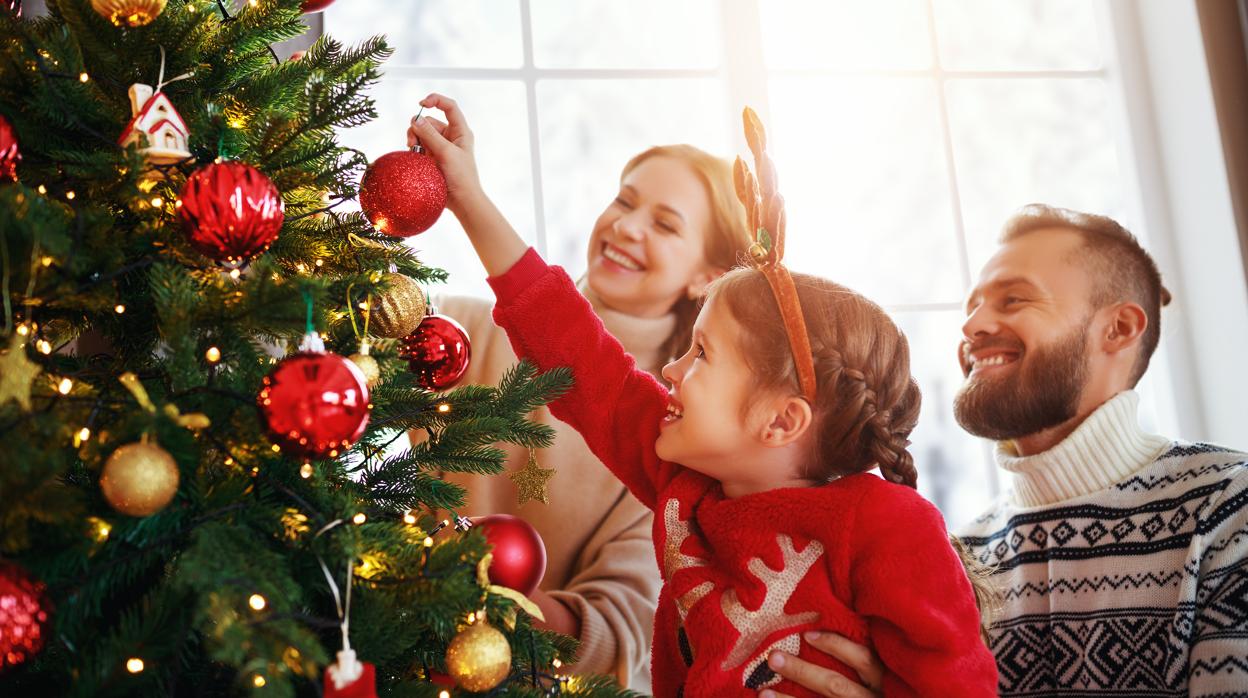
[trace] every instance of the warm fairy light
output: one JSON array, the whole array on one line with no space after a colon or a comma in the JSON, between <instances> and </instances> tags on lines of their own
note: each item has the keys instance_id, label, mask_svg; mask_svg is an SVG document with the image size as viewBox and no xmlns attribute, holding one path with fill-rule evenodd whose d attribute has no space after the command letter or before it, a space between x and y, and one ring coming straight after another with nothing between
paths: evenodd
<instances>
[{"instance_id":1,"label":"warm fairy light","mask_svg":"<svg viewBox=\"0 0 1248 698\"><path fill-rule=\"evenodd\" d=\"M307 273L307 267L301 262L296 264L296 268L299 273Z\"/></svg>"},{"instance_id":2,"label":"warm fairy light","mask_svg":"<svg viewBox=\"0 0 1248 698\"><path fill-rule=\"evenodd\" d=\"M67 191L65 196L67 200L72 200L74 199L76 195L74 191L70 190L71 191Z\"/></svg>"},{"instance_id":3,"label":"warm fairy light","mask_svg":"<svg viewBox=\"0 0 1248 698\"><path fill-rule=\"evenodd\" d=\"M256 611L261 611L266 607L267 603L266 598L259 594L253 594L248 598L248 603L251 608Z\"/></svg>"},{"instance_id":4,"label":"warm fairy light","mask_svg":"<svg viewBox=\"0 0 1248 698\"><path fill-rule=\"evenodd\" d=\"M431 548L434 543L433 538L429 536L426 536L423 542L424 548Z\"/></svg>"},{"instance_id":5,"label":"warm fairy light","mask_svg":"<svg viewBox=\"0 0 1248 698\"><path fill-rule=\"evenodd\" d=\"M46 194L47 190L46 186L42 184L38 186L37 191L41 194Z\"/></svg>"},{"instance_id":6,"label":"warm fairy light","mask_svg":"<svg viewBox=\"0 0 1248 698\"><path fill-rule=\"evenodd\" d=\"M556 669L561 668L562 664L561 660L557 658L554 658L552 662L552 666Z\"/></svg>"},{"instance_id":7,"label":"warm fairy light","mask_svg":"<svg viewBox=\"0 0 1248 698\"><path fill-rule=\"evenodd\" d=\"M258 688L266 685L266 679L261 675L258 674L253 677L253 685Z\"/></svg>"},{"instance_id":8,"label":"warm fairy light","mask_svg":"<svg viewBox=\"0 0 1248 698\"><path fill-rule=\"evenodd\" d=\"M111 525L97 517L88 517L87 521L92 525L92 535L97 542L103 542L107 540L111 531Z\"/></svg>"},{"instance_id":9,"label":"warm fairy light","mask_svg":"<svg viewBox=\"0 0 1248 698\"><path fill-rule=\"evenodd\" d=\"M48 256L43 256L40 261L43 267L47 267L51 265L54 261L52 257Z\"/></svg>"},{"instance_id":10,"label":"warm fairy light","mask_svg":"<svg viewBox=\"0 0 1248 698\"><path fill-rule=\"evenodd\" d=\"M73 386L73 381L69 378L62 378L57 387L58 392L63 395L68 395Z\"/></svg>"},{"instance_id":11,"label":"warm fairy light","mask_svg":"<svg viewBox=\"0 0 1248 698\"><path fill-rule=\"evenodd\" d=\"M353 524L360 525L366 522L367 518L366 514L362 512L359 512L352 517Z\"/></svg>"},{"instance_id":12,"label":"warm fairy light","mask_svg":"<svg viewBox=\"0 0 1248 698\"><path fill-rule=\"evenodd\" d=\"M126 310L126 305L119 303L114 308L115 313L120 314L124 314Z\"/></svg>"},{"instance_id":13,"label":"warm fairy light","mask_svg":"<svg viewBox=\"0 0 1248 698\"><path fill-rule=\"evenodd\" d=\"M319 268L323 266L324 264L324 260L319 258L315 260L315 266Z\"/></svg>"},{"instance_id":14,"label":"warm fairy light","mask_svg":"<svg viewBox=\"0 0 1248 698\"><path fill-rule=\"evenodd\" d=\"M229 466L233 465L235 462L233 458L227 456L224 461L224 465Z\"/></svg>"},{"instance_id":15,"label":"warm fairy light","mask_svg":"<svg viewBox=\"0 0 1248 698\"><path fill-rule=\"evenodd\" d=\"M87 441L91 435L91 430L85 426L77 432L75 436L75 446L78 446Z\"/></svg>"},{"instance_id":16,"label":"warm fairy light","mask_svg":"<svg viewBox=\"0 0 1248 698\"><path fill-rule=\"evenodd\" d=\"M438 698L450 698L450 695L448 691L444 690L443 690L438 693Z\"/></svg>"},{"instance_id":17,"label":"warm fairy light","mask_svg":"<svg viewBox=\"0 0 1248 698\"><path fill-rule=\"evenodd\" d=\"M28 325L24 323L22 323L17 326L17 333L21 336L26 336L30 333L30 329Z\"/></svg>"},{"instance_id":18,"label":"warm fairy light","mask_svg":"<svg viewBox=\"0 0 1248 698\"><path fill-rule=\"evenodd\" d=\"M35 344L38 351L46 355L52 353L52 347L50 343L45 339L38 339Z\"/></svg>"},{"instance_id":19,"label":"warm fairy light","mask_svg":"<svg viewBox=\"0 0 1248 698\"><path fill-rule=\"evenodd\" d=\"M212 346L206 350L205 356L208 362L213 363L220 361L221 357L221 353L218 347Z\"/></svg>"},{"instance_id":20,"label":"warm fairy light","mask_svg":"<svg viewBox=\"0 0 1248 698\"><path fill-rule=\"evenodd\" d=\"M158 196L152 198L150 202L153 208L159 208L163 206L164 202L163 198Z\"/></svg>"},{"instance_id":21,"label":"warm fairy light","mask_svg":"<svg viewBox=\"0 0 1248 698\"><path fill-rule=\"evenodd\" d=\"M467 617L467 624L473 624L476 619L476 612L470 612Z\"/></svg>"},{"instance_id":22,"label":"warm fairy light","mask_svg":"<svg viewBox=\"0 0 1248 698\"><path fill-rule=\"evenodd\" d=\"M410 525L416 524L417 520L416 516L409 510L404 514L403 519L404 523Z\"/></svg>"},{"instance_id":23,"label":"warm fairy light","mask_svg":"<svg viewBox=\"0 0 1248 698\"><path fill-rule=\"evenodd\" d=\"M236 268L230 271L229 276L234 280L238 280L241 276L241 271Z\"/></svg>"},{"instance_id":24,"label":"warm fairy light","mask_svg":"<svg viewBox=\"0 0 1248 698\"><path fill-rule=\"evenodd\" d=\"M250 473L254 478L254 476L258 476L259 472L259 466L253 466L250 471Z\"/></svg>"},{"instance_id":25,"label":"warm fairy light","mask_svg":"<svg viewBox=\"0 0 1248 698\"><path fill-rule=\"evenodd\" d=\"M322 340L327 341L329 340L329 336L327 332L323 332L319 334Z\"/></svg>"},{"instance_id":26,"label":"warm fairy light","mask_svg":"<svg viewBox=\"0 0 1248 698\"><path fill-rule=\"evenodd\" d=\"M305 462L300 468L299 472L300 476L304 479L308 479L312 476L314 471L312 465Z\"/></svg>"},{"instance_id":27,"label":"warm fairy light","mask_svg":"<svg viewBox=\"0 0 1248 698\"><path fill-rule=\"evenodd\" d=\"M136 657L132 657L126 661L126 668L129 673L136 674L142 672L145 667L144 661L140 658Z\"/></svg>"},{"instance_id":28,"label":"warm fairy light","mask_svg":"<svg viewBox=\"0 0 1248 698\"><path fill-rule=\"evenodd\" d=\"M448 413L451 409L451 405L448 403L442 403L437 406L437 411L441 413Z\"/></svg>"},{"instance_id":29,"label":"warm fairy light","mask_svg":"<svg viewBox=\"0 0 1248 698\"><path fill-rule=\"evenodd\" d=\"M364 310L368 310L369 308L369 304L367 300L365 300L358 303L358 305L359 309Z\"/></svg>"},{"instance_id":30,"label":"warm fairy light","mask_svg":"<svg viewBox=\"0 0 1248 698\"><path fill-rule=\"evenodd\" d=\"M274 444L270 447L274 453L278 453L282 450L278 444Z\"/></svg>"},{"instance_id":31,"label":"warm fairy light","mask_svg":"<svg viewBox=\"0 0 1248 698\"><path fill-rule=\"evenodd\" d=\"M87 72L82 72L79 76L79 80L84 83L88 82L90 78Z\"/></svg>"}]
</instances>

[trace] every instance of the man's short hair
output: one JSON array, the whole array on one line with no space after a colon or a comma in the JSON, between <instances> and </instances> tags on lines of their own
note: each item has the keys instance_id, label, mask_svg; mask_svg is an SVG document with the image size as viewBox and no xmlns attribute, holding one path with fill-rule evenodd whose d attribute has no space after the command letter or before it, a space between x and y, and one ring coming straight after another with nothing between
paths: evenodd
<instances>
[{"instance_id":1,"label":"man's short hair","mask_svg":"<svg viewBox=\"0 0 1248 698\"><path fill-rule=\"evenodd\" d=\"M1146 371L1160 338L1160 308L1170 302L1171 294L1164 286L1156 263L1131 232L1111 218L1042 204L1030 204L1020 209L1003 226L999 242L1006 243L1039 229L1058 228L1072 230L1080 234L1084 243L1078 258L1088 271L1093 283L1091 303L1092 309L1099 309L1113 303L1128 301L1138 304L1146 314L1147 326L1141 339L1140 348L1130 381L1134 386Z\"/></svg>"}]
</instances>

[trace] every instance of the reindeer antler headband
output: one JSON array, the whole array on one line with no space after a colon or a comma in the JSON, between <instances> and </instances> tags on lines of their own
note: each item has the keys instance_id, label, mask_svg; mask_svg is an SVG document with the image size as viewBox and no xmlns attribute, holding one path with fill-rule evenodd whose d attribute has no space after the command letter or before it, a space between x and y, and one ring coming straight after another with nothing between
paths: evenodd
<instances>
[{"instance_id":1,"label":"reindeer antler headband","mask_svg":"<svg viewBox=\"0 0 1248 698\"><path fill-rule=\"evenodd\" d=\"M737 195L746 210L753 240L749 251L755 268L762 272L767 280L780 308L796 367L800 387L804 396L813 404L817 391L812 350L795 284L788 270L782 263L786 223L783 197L777 190L777 178L774 165L766 151L766 138L762 124L753 110L747 106L743 112L745 138L754 158L757 178L739 156L734 163L734 182Z\"/></svg>"}]
</instances>

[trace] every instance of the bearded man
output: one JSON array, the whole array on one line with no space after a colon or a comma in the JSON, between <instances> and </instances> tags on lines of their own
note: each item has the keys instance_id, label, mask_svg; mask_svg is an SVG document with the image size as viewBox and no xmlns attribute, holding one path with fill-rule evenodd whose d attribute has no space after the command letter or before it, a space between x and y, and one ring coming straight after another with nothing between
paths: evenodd
<instances>
[{"instance_id":1,"label":"bearded man","mask_svg":"<svg viewBox=\"0 0 1248 698\"><path fill-rule=\"evenodd\" d=\"M955 416L966 431L997 441L996 460L1013 485L986 513L958 535L976 560L988 567L1002 594L988 641L999 666L1001 696L1163 696L1248 697L1248 454L1219 446L1178 441L1144 432L1137 423L1138 396L1133 389L1146 370L1160 336L1160 308L1170 301L1155 263L1128 231L1109 218L1040 205L1025 207L1005 225L999 249L983 269L967 303L959 359L967 380L955 399ZM781 652L768 662L777 672L827 696L875 696L880 664L869 650L837 636L822 634L807 639L859 671L860 684Z\"/></svg>"}]
</instances>

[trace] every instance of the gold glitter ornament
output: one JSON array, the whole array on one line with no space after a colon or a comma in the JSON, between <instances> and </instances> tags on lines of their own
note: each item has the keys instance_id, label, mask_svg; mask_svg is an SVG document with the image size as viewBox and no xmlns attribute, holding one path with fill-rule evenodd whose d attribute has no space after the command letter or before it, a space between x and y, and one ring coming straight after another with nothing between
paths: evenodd
<instances>
[{"instance_id":1,"label":"gold glitter ornament","mask_svg":"<svg viewBox=\"0 0 1248 698\"><path fill-rule=\"evenodd\" d=\"M446 663L448 672L463 689L476 692L488 691L502 682L510 673L511 651L507 638L479 615L475 622L462 630L452 641L447 650Z\"/></svg>"},{"instance_id":2,"label":"gold glitter ornament","mask_svg":"<svg viewBox=\"0 0 1248 698\"><path fill-rule=\"evenodd\" d=\"M366 380L366 384L370 389L374 387L380 379L380 368L378 362L370 355L366 352L351 354L348 359L356 365L362 372Z\"/></svg>"},{"instance_id":3,"label":"gold glitter ornament","mask_svg":"<svg viewBox=\"0 0 1248 698\"><path fill-rule=\"evenodd\" d=\"M23 411L29 412L31 408L31 387L36 376L41 372L41 368L27 357L25 343L20 335L15 332L10 339L8 350L0 353L0 407L11 401L16 402Z\"/></svg>"},{"instance_id":4,"label":"gold glitter ornament","mask_svg":"<svg viewBox=\"0 0 1248 698\"><path fill-rule=\"evenodd\" d=\"M417 282L409 277L396 273L387 273L384 278L389 288L375 297L370 302L368 326L369 333L378 337L398 339L405 337L415 331L426 313L426 303L423 290Z\"/></svg>"},{"instance_id":5,"label":"gold glitter ornament","mask_svg":"<svg viewBox=\"0 0 1248 698\"><path fill-rule=\"evenodd\" d=\"M169 453L154 443L142 441L121 446L111 455L105 464L100 480L100 487L105 498L115 510L126 515L144 517L155 513L167 506L177 492L180 477L176 463Z\"/></svg>"},{"instance_id":6,"label":"gold glitter ornament","mask_svg":"<svg viewBox=\"0 0 1248 698\"><path fill-rule=\"evenodd\" d=\"M547 490L548 481L555 475L555 469L541 468L537 461L534 451L530 448L528 461L523 469L512 472L507 476L517 485L517 504L523 504L531 500L536 500L549 505L549 496Z\"/></svg>"},{"instance_id":7,"label":"gold glitter ornament","mask_svg":"<svg viewBox=\"0 0 1248 698\"><path fill-rule=\"evenodd\" d=\"M167 0L91 0L91 5L96 12L116 26L121 27L137 27L149 24L165 9Z\"/></svg>"}]
</instances>

